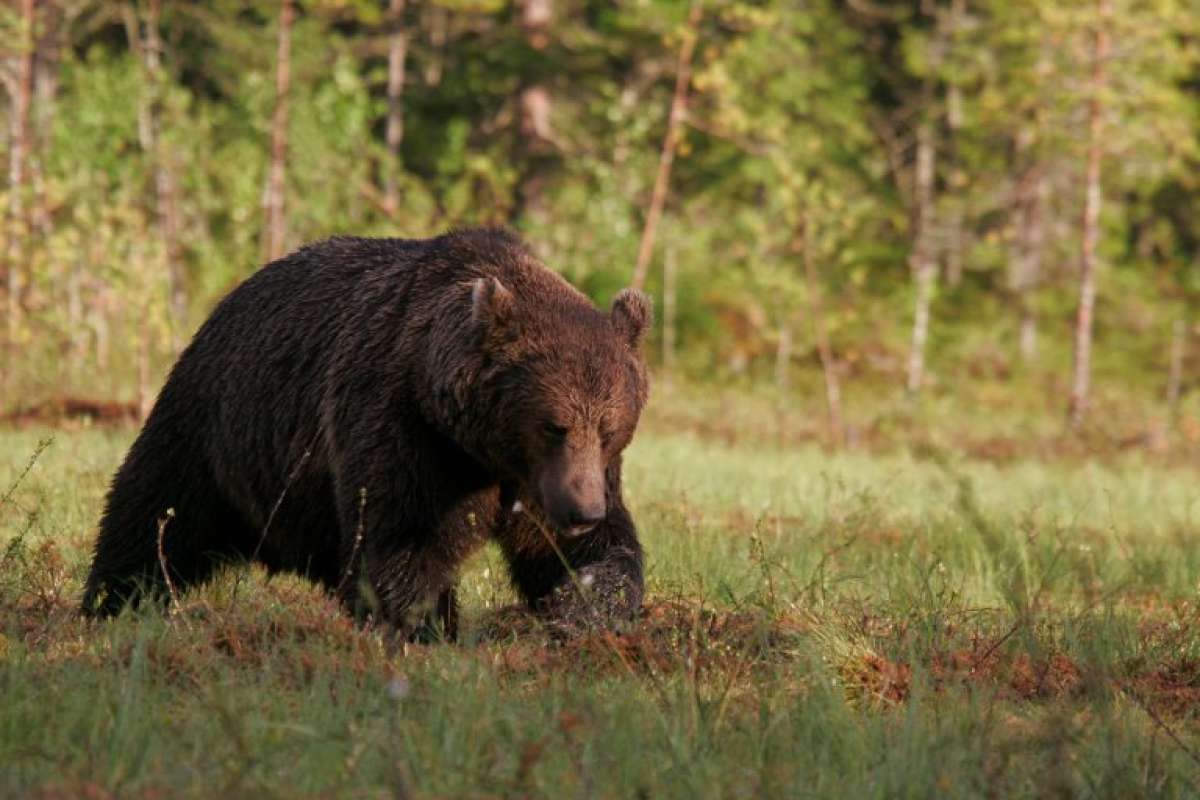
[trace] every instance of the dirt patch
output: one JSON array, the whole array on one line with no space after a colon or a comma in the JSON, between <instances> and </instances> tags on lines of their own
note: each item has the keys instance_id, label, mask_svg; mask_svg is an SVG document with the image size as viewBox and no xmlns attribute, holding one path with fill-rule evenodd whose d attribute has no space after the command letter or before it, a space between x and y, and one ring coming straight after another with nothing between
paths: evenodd
<instances>
[{"instance_id":1,"label":"dirt patch","mask_svg":"<svg viewBox=\"0 0 1200 800\"><path fill-rule=\"evenodd\" d=\"M1064 654L1058 653L1039 657L1023 652L1002 656L994 650L981 652L959 650L934 656L929 669L935 689L942 690L953 685L968 686L981 683L999 687L1010 699L1039 700L1078 695L1083 689L1082 674L1077 664Z\"/></svg>"},{"instance_id":2,"label":"dirt patch","mask_svg":"<svg viewBox=\"0 0 1200 800\"><path fill-rule=\"evenodd\" d=\"M1200 719L1200 659L1185 659L1124 675L1089 676L1078 663L1062 652L1037 657L1027 652L1006 653L956 650L935 655L926 666L931 689L938 695L952 689L984 689L1009 702L1042 702L1083 697L1090 687L1101 687L1130 696L1136 703L1154 714L1176 719ZM839 672L851 699L884 706L900 704L910 699L913 687L913 670L910 664L869 654L842 665Z\"/></svg>"},{"instance_id":3,"label":"dirt patch","mask_svg":"<svg viewBox=\"0 0 1200 800\"><path fill-rule=\"evenodd\" d=\"M719 611L677 601L661 601L648 603L637 620L613 631L563 631L514 606L497 612L482 627L481 640L494 663L507 673L545 673L584 669L606 673L658 674L685 671L695 675L744 669L792 660L796 644L807 626L800 620L787 617L772 617L760 611Z\"/></svg>"},{"instance_id":4,"label":"dirt patch","mask_svg":"<svg viewBox=\"0 0 1200 800\"><path fill-rule=\"evenodd\" d=\"M838 672L852 699L864 700L892 704L903 702L909 698L912 686L912 668L906 663L892 661L874 654L867 654L860 659L856 659L843 665Z\"/></svg>"},{"instance_id":5,"label":"dirt patch","mask_svg":"<svg viewBox=\"0 0 1200 800\"><path fill-rule=\"evenodd\" d=\"M57 782L41 787L28 796L32 800L116 800L116 798L137 798L137 800L158 800L171 797L172 793L168 790L159 788L145 789L133 794L123 791L119 794L92 781L68 781L66 782Z\"/></svg>"},{"instance_id":6,"label":"dirt patch","mask_svg":"<svg viewBox=\"0 0 1200 800\"><path fill-rule=\"evenodd\" d=\"M1200 659L1185 658L1134 677L1127 681L1125 688L1134 695L1138 702L1166 716L1194 718L1200 717Z\"/></svg>"}]
</instances>

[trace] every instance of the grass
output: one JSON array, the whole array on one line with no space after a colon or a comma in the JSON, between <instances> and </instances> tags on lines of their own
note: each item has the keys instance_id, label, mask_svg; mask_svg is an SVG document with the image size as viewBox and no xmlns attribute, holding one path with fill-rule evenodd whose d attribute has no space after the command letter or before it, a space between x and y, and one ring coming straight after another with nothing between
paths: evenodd
<instances>
[{"instance_id":1,"label":"grass","mask_svg":"<svg viewBox=\"0 0 1200 800\"><path fill-rule=\"evenodd\" d=\"M649 556L647 614L625 631L561 641L515 610L498 554L485 549L463 573L464 640L459 646L415 646L389 657L377 635L354 627L329 600L298 579L224 576L170 614L149 612L90 627L73 615L105 486L134 432L130 429L0 429L0 499L0 558L0 795L49 797L630 797L1191 797L1200 793L1200 548L1196 540L1200 487L1194 465L1133 452L1093 459L1017 452L992 462L969 458L926 436L917 447L861 448L837 456L803 441L779 445L739 418L719 430L653 412L627 458L627 489ZM20 476L45 438L53 441Z\"/></svg>"}]
</instances>

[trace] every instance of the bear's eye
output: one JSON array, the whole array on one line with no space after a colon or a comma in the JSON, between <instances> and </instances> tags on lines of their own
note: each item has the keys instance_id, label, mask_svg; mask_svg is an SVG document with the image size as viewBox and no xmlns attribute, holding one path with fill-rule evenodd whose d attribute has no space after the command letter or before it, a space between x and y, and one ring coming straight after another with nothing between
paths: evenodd
<instances>
[{"instance_id":1,"label":"bear's eye","mask_svg":"<svg viewBox=\"0 0 1200 800\"><path fill-rule=\"evenodd\" d=\"M560 442L566 438L568 431L566 427L552 423L543 423L543 432L547 439L553 442Z\"/></svg>"}]
</instances>

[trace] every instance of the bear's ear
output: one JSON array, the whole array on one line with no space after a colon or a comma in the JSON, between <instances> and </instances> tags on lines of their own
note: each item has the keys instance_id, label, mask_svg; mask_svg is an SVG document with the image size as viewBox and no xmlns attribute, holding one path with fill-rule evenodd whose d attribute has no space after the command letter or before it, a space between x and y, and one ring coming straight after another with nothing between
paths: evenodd
<instances>
[{"instance_id":1,"label":"bear's ear","mask_svg":"<svg viewBox=\"0 0 1200 800\"><path fill-rule=\"evenodd\" d=\"M637 347L644 333L651 323L653 314L651 302L645 294L637 289L627 288L618 293L613 302L611 312L612 321L617 331L627 339L631 347Z\"/></svg>"},{"instance_id":2,"label":"bear's ear","mask_svg":"<svg viewBox=\"0 0 1200 800\"><path fill-rule=\"evenodd\" d=\"M472 285L471 297L472 307L472 322L491 336L502 333L508 326L512 317L513 295L496 277L483 277L475 280Z\"/></svg>"}]
</instances>

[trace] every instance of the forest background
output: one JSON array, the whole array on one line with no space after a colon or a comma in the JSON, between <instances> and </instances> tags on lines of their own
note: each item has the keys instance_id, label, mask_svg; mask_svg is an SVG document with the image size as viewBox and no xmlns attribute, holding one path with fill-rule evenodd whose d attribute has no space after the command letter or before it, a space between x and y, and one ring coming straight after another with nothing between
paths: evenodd
<instances>
[{"instance_id":1,"label":"forest background","mask_svg":"<svg viewBox=\"0 0 1200 800\"><path fill-rule=\"evenodd\" d=\"M1199 9L1191 0L1028 0L597 2L586 0L385 0L179 1L14 0L0 16L9 178L3 188L1 411L15 415L44 404L118 400L143 414L174 356L216 301L263 262L331 234L425 237L462 224L503 224L520 230L544 259L601 304L629 282L648 288L659 310L650 356L662 373L765 390L791 408L816 410L808 434L840 445L903 429L944 402L1027 429L1038 416L1048 431L1092 432L1094 441L1193 446L1200 440L1195 309L1200 292Z\"/></svg>"}]
</instances>

